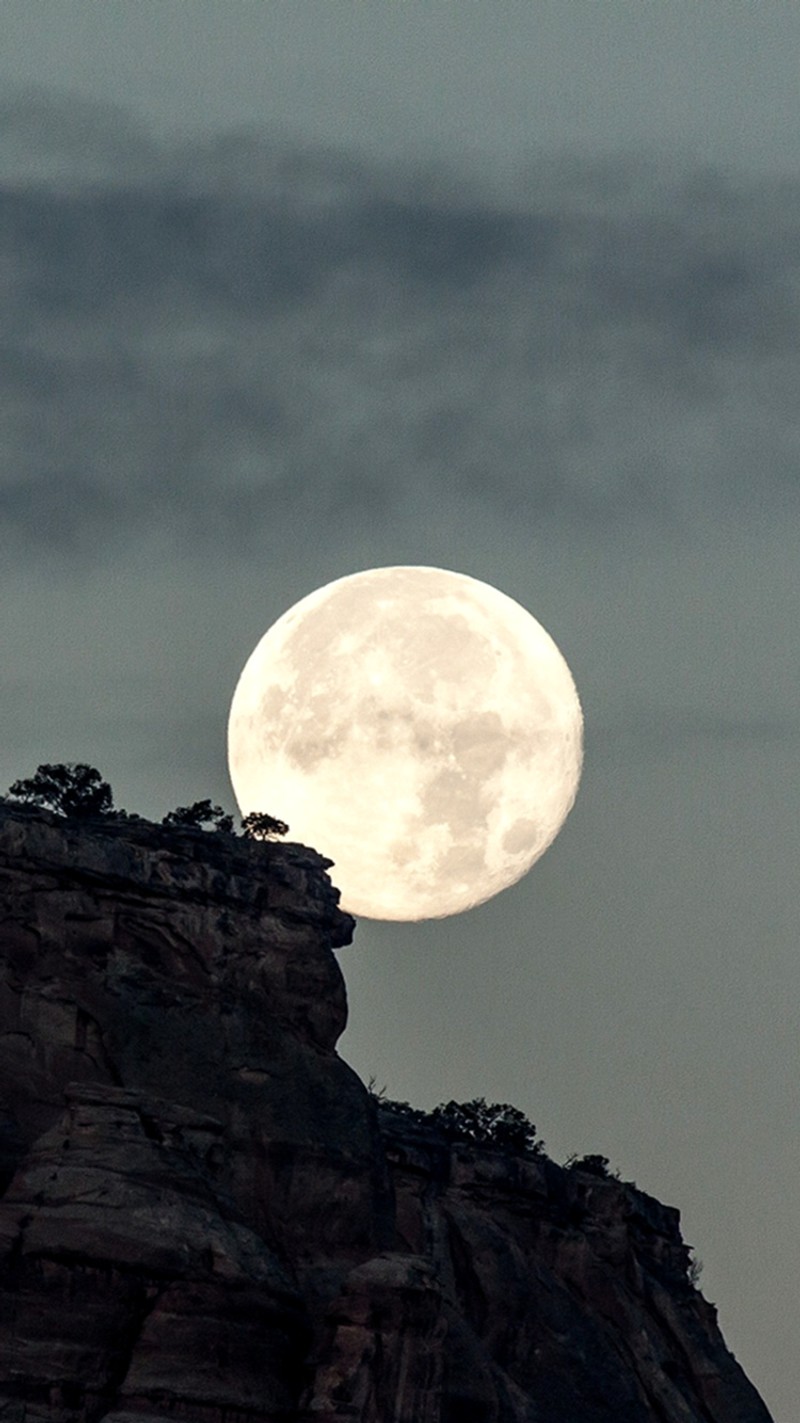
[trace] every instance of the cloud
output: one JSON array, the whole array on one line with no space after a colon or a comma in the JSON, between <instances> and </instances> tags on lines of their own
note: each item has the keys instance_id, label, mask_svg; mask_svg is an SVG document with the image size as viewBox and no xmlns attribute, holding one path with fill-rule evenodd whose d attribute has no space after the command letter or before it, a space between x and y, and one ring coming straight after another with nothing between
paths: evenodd
<instances>
[{"instance_id":1,"label":"cloud","mask_svg":"<svg viewBox=\"0 0 800 1423\"><path fill-rule=\"evenodd\" d=\"M800 720L796 717L774 715L731 717L718 710L704 710L697 708L661 706L627 713L619 712L612 720L592 725L589 731L589 751L607 760L627 760L633 751L638 759L652 760L672 757L703 745L739 745L744 748L796 742L800 736Z\"/></svg>"},{"instance_id":2,"label":"cloud","mask_svg":"<svg viewBox=\"0 0 800 1423\"><path fill-rule=\"evenodd\" d=\"M0 479L0 533L9 548L81 556L157 528L178 547L227 541L254 550L276 536L279 521L387 518L423 498L493 510L503 518L595 526L785 506L796 499L800 436L795 415L798 371L797 230L800 186L686 171L658 175L636 163L545 164L522 175L517 190L491 193L440 171L416 174L249 133L160 148L117 113L86 105L75 111L30 98L0 114L15 163L2 165L7 299L0 407L7 437ZM31 152L29 181L23 181L25 143Z\"/></svg>"},{"instance_id":3,"label":"cloud","mask_svg":"<svg viewBox=\"0 0 800 1423\"><path fill-rule=\"evenodd\" d=\"M142 124L123 108L73 93L29 86L0 100L0 182L5 187L42 181L59 188L72 187L77 182L109 185L149 180L167 156Z\"/></svg>"}]
</instances>

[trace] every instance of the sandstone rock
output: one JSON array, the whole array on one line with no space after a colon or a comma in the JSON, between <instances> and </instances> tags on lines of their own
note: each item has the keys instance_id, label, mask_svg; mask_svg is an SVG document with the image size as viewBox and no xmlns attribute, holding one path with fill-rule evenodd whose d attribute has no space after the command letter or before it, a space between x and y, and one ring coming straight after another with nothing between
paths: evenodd
<instances>
[{"instance_id":1,"label":"sandstone rock","mask_svg":"<svg viewBox=\"0 0 800 1423\"><path fill-rule=\"evenodd\" d=\"M67 1108L61 1119L35 1143L0 1205L0 1248L4 1263L0 1313L0 1354L5 1383L18 1396L38 1399L56 1389L49 1416L59 1420L70 1407L96 1417L120 1399L150 1408L168 1395L211 1409L261 1410L266 1400L276 1412L291 1406L297 1370L308 1347L308 1328L304 1307L289 1277L262 1239L237 1220L217 1186L221 1124L213 1119L125 1089L82 1085L67 1090Z\"/></svg>"},{"instance_id":2,"label":"sandstone rock","mask_svg":"<svg viewBox=\"0 0 800 1423\"><path fill-rule=\"evenodd\" d=\"M350 942L353 926L327 876L328 862L301 845L248 843L219 834L127 822L72 823L0 804L0 1419L13 1423L334 1423L769 1423L768 1413L723 1343L714 1312L689 1282L678 1213L624 1183L558 1167L542 1155L524 1159L457 1145L378 1106L334 1049L347 1017L344 984L332 949Z\"/></svg>"}]
</instances>

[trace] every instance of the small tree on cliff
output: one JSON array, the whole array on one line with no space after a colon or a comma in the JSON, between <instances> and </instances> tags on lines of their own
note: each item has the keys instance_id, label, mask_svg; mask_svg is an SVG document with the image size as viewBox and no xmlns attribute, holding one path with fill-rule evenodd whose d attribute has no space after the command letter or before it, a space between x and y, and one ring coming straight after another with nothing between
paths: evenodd
<instances>
[{"instance_id":1,"label":"small tree on cliff","mask_svg":"<svg viewBox=\"0 0 800 1423\"><path fill-rule=\"evenodd\" d=\"M215 830L225 833L233 833L233 817L225 813L220 806L212 804L209 798L188 806L177 808L163 817L162 825L195 828L202 828L207 825L212 826Z\"/></svg>"},{"instance_id":2,"label":"small tree on cliff","mask_svg":"<svg viewBox=\"0 0 800 1423\"><path fill-rule=\"evenodd\" d=\"M544 1145L537 1136L536 1128L520 1110L507 1103L487 1104L482 1097L464 1103L448 1102L437 1106L431 1114L431 1122L451 1141L490 1147L499 1151L514 1155L528 1156L540 1153Z\"/></svg>"},{"instance_id":3,"label":"small tree on cliff","mask_svg":"<svg viewBox=\"0 0 800 1423\"><path fill-rule=\"evenodd\" d=\"M113 797L110 785L101 778L99 771L84 763L41 764L32 778L19 780L10 786L8 794L11 798L47 809L65 817L74 818L109 815L113 813Z\"/></svg>"},{"instance_id":4,"label":"small tree on cliff","mask_svg":"<svg viewBox=\"0 0 800 1423\"><path fill-rule=\"evenodd\" d=\"M263 812L252 812L242 819L241 825L245 837L261 840L287 834L289 829L288 824Z\"/></svg>"},{"instance_id":5,"label":"small tree on cliff","mask_svg":"<svg viewBox=\"0 0 800 1423\"><path fill-rule=\"evenodd\" d=\"M513 1156L533 1157L544 1153L544 1143L538 1136L535 1127L520 1110L509 1104L487 1104L482 1097L461 1104L451 1100L428 1112L414 1108L405 1102L388 1099L383 1091L376 1093L372 1079L369 1090L380 1111L406 1124L434 1132L449 1142L487 1148Z\"/></svg>"}]
</instances>

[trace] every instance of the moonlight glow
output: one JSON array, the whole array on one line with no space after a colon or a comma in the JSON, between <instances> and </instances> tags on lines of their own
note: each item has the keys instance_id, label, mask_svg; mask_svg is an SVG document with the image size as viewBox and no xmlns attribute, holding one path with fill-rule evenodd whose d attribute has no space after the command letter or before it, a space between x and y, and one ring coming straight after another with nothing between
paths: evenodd
<instances>
[{"instance_id":1,"label":"moonlight glow","mask_svg":"<svg viewBox=\"0 0 800 1423\"><path fill-rule=\"evenodd\" d=\"M376 919L413 920L450 915L479 904L519 879L554 840L574 800L581 769L582 715L571 672L551 637L527 611L501 592L470 577L436 568L399 566L363 571L322 587L297 603L268 630L246 663L232 701L228 732L230 778L242 813L263 811L289 821L291 836L333 859L345 909Z\"/></svg>"}]
</instances>

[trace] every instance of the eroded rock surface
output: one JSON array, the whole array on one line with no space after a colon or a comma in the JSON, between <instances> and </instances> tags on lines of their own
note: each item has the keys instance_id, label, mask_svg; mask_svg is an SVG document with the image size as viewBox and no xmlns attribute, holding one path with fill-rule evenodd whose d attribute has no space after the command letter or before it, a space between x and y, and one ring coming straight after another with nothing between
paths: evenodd
<instances>
[{"instance_id":1,"label":"eroded rock surface","mask_svg":"<svg viewBox=\"0 0 800 1423\"><path fill-rule=\"evenodd\" d=\"M333 950L349 942L353 928L316 852L289 844L256 845L212 833L159 828L143 822L74 823L0 804L0 1419L7 1423L278 1423L769 1423L768 1413L723 1342L713 1309L690 1284L677 1213L626 1184L559 1167L545 1158L520 1159L453 1145L377 1105L334 1049L347 1019L344 985Z\"/></svg>"}]
</instances>

